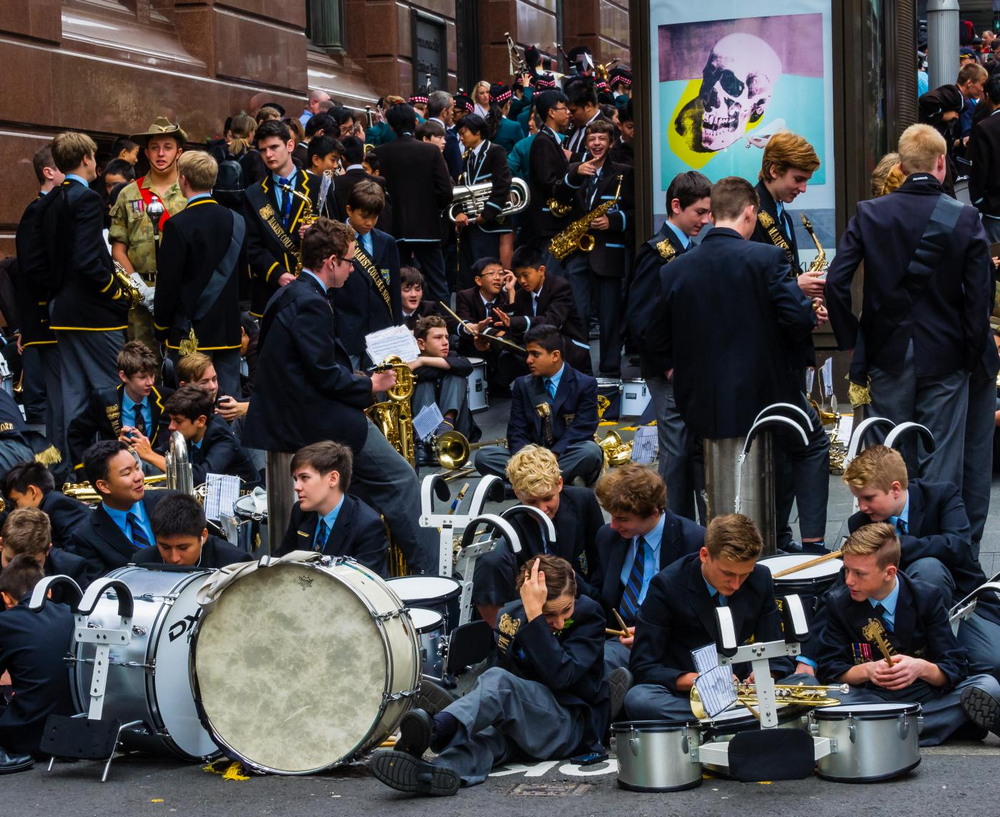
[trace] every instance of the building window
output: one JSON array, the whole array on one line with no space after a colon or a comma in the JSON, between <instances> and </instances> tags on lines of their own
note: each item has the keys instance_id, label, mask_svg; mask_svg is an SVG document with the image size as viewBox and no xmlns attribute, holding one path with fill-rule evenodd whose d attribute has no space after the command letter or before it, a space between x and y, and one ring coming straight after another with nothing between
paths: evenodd
<instances>
[{"instance_id":1,"label":"building window","mask_svg":"<svg viewBox=\"0 0 1000 817\"><path fill-rule=\"evenodd\" d=\"M307 0L307 24L306 35L313 45L325 49L343 49L343 0Z\"/></svg>"}]
</instances>

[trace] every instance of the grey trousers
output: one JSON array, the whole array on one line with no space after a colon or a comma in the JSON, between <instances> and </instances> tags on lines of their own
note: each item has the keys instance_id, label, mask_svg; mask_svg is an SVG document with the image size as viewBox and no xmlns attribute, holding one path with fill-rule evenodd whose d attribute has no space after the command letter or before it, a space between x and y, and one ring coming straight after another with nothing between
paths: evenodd
<instances>
[{"instance_id":1,"label":"grey trousers","mask_svg":"<svg viewBox=\"0 0 1000 817\"><path fill-rule=\"evenodd\" d=\"M586 441L568 446L558 458L561 473L565 483L571 483L579 475L588 485L593 485L600 475L603 464L603 452L598 444L592 441ZM484 476L492 474L506 479L505 468L512 455L508 448L497 446L487 446L477 451L475 459L475 467L478 473Z\"/></svg>"},{"instance_id":2,"label":"grey trousers","mask_svg":"<svg viewBox=\"0 0 1000 817\"><path fill-rule=\"evenodd\" d=\"M588 254L576 253L564 262L566 275L571 288L578 313L585 319L591 312L591 303L595 307L600 329L600 348L598 368L602 375L619 376L621 367L622 336L621 329L622 294L623 278L598 275L591 269Z\"/></svg>"},{"instance_id":3,"label":"grey trousers","mask_svg":"<svg viewBox=\"0 0 1000 817\"><path fill-rule=\"evenodd\" d=\"M585 735L585 718L582 708L569 709L561 705L550 690L541 683L523 679L501 668L492 667L480 676L469 693L448 706L445 710L459 721L458 731L450 743L440 754L435 762L451 769L460 775L465 786L483 783L493 767L506 761L518 751L538 760L567 758L580 747Z\"/></svg>"},{"instance_id":4,"label":"grey trousers","mask_svg":"<svg viewBox=\"0 0 1000 817\"><path fill-rule=\"evenodd\" d=\"M70 424L86 408L92 390L117 384L119 380L117 373L117 356L126 340L125 330L97 331L60 330L55 332L60 352L60 367L62 386L64 436Z\"/></svg>"},{"instance_id":5,"label":"grey trousers","mask_svg":"<svg viewBox=\"0 0 1000 817\"><path fill-rule=\"evenodd\" d=\"M989 510L991 491L993 456L993 442L995 427L996 381L980 366L970 375L964 447L962 495L970 523L974 555L978 559L980 545Z\"/></svg>"},{"instance_id":6,"label":"grey trousers","mask_svg":"<svg viewBox=\"0 0 1000 817\"><path fill-rule=\"evenodd\" d=\"M672 384L663 377L646 378L656 417L659 449L658 460L658 470L666 485L668 506L674 513L695 521L706 523L704 468L703 460L698 454L698 444L684 423L676 406Z\"/></svg>"},{"instance_id":7,"label":"grey trousers","mask_svg":"<svg viewBox=\"0 0 1000 817\"><path fill-rule=\"evenodd\" d=\"M617 668L628 668L630 662L631 650L620 642L618 637L606 639L604 646L604 658L605 676Z\"/></svg>"},{"instance_id":8,"label":"grey trousers","mask_svg":"<svg viewBox=\"0 0 1000 817\"><path fill-rule=\"evenodd\" d=\"M46 436L62 454L65 463L69 463L69 452L66 437L67 426L64 422L65 407L63 401L63 391L61 367L61 357L58 344L45 344L27 348L35 350L34 359L40 367L40 377L44 382L46 405Z\"/></svg>"},{"instance_id":9,"label":"grey trousers","mask_svg":"<svg viewBox=\"0 0 1000 817\"><path fill-rule=\"evenodd\" d=\"M450 411L456 411L454 428L468 438L471 432L472 419L468 407L468 378L455 375L444 375L439 381L429 380L420 381L415 385L412 401L412 413L415 418L423 408L436 402L443 416ZM440 389L436 388L440 383Z\"/></svg>"},{"instance_id":10,"label":"grey trousers","mask_svg":"<svg viewBox=\"0 0 1000 817\"><path fill-rule=\"evenodd\" d=\"M959 643L966 649L969 659L970 673L987 674L1000 679L1000 626L978 614L974 614L960 623L957 636Z\"/></svg>"}]
</instances>

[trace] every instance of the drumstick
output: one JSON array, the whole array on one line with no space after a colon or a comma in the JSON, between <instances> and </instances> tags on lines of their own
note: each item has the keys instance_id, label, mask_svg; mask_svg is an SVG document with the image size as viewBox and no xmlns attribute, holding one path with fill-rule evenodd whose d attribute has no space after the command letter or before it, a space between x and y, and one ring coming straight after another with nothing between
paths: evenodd
<instances>
[{"instance_id":1,"label":"drumstick","mask_svg":"<svg viewBox=\"0 0 1000 817\"><path fill-rule=\"evenodd\" d=\"M611 628L606 628L606 634L618 636L623 638L627 638L631 635L628 631L618 630Z\"/></svg>"},{"instance_id":2,"label":"drumstick","mask_svg":"<svg viewBox=\"0 0 1000 817\"><path fill-rule=\"evenodd\" d=\"M797 572L802 570L840 557L842 554L842 550L837 550L780 571L774 574L772 578L780 578Z\"/></svg>"},{"instance_id":3,"label":"drumstick","mask_svg":"<svg viewBox=\"0 0 1000 817\"><path fill-rule=\"evenodd\" d=\"M617 609L612 608L616 619L622 630L628 631L628 626L620 615Z\"/></svg>"},{"instance_id":4,"label":"drumstick","mask_svg":"<svg viewBox=\"0 0 1000 817\"><path fill-rule=\"evenodd\" d=\"M469 327L474 325L462 319L443 302L439 301L440 306L446 311L470 332L475 337L491 341L505 345L523 353L526 352L524 348L500 336L477 332L473 333Z\"/></svg>"}]
</instances>

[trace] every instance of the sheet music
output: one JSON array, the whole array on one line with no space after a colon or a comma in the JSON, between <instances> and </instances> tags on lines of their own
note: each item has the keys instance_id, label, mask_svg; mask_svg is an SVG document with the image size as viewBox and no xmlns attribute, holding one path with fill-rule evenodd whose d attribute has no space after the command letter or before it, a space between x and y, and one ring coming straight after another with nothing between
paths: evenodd
<instances>
[{"instance_id":1,"label":"sheet music","mask_svg":"<svg viewBox=\"0 0 1000 817\"><path fill-rule=\"evenodd\" d=\"M823 397L829 399L833 392L833 357L828 358L820 369Z\"/></svg>"},{"instance_id":2,"label":"sheet music","mask_svg":"<svg viewBox=\"0 0 1000 817\"><path fill-rule=\"evenodd\" d=\"M233 515L235 503L239 497L241 479L237 476L214 474L209 473L206 477L206 487L205 510L206 518L217 521L225 517Z\"/></svg>"},{"instance_id":3,"label":"sheet music","mask_svg":"<svg viewBox=\"0 0 1000 817\"><path fill-rule=\"evenodd\" d=\"M690 651L694 660L696 671L700 674L706 673L718 666L718 654L716 644L712 642L700 648Z\"/></svg>"},{"instance_id":4,"label":"sheet music","mask_svg":"<svg viewBox=\"0 0 1000 817\"><path fill-rule=\"evenodd\" d=\"M811 395L812 393L815 381L815 368L811 367L806 369L806 388L805 390L807 395Z\"/></svg>"},{"instance_id":5,"label":"sheet music","mask_svg":"<svg viewBox=\"0 0 1000 817\"><path fill-rule=\"evenodd\" d=\"M419 439L424 440L431 436L444 419L439 407L435 402L427 405L414 417L412 421L414 432Z\"/></svg>"},{"instance_id":6,"label":"sheet music","mask_svg":"<svg viewBox=\"0 0 1000 817\"><path fill-rule=\"evenodd\" d=\"M714 717L727 709L737 701L737 694L730 667L718 666L698 676L694 682L703 706L710 717Z\"/></svg>"},{"instance_id":7,"label":"sheet music","mask_svg":"<svg viewBox=\"0 0 1000 817\"><path fill-rule=\"evenodd\" d=\"M366 350L371 360L378 363L393 355L397 356L405 362L415 360L420 354L414 334L404 325L390 327L368 334L365 339Z\"/></svg>"},{"instance_id":8,"label":"sheet music","mask_svg":"<svg viewBox=\"0 0 1000 817\"><path fill-rule=\"evenodd\" d=\"M646 465L652 463L658 452L658 437L656 427L650 426L639 427L634 436L631 457L631 461L638 464Z\"/></svg>"}]
</instances>

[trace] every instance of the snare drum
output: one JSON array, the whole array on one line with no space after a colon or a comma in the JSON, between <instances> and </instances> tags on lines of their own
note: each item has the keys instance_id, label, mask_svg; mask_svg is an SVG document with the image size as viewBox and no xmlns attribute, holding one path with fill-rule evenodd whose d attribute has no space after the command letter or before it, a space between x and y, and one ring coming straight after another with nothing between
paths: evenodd
<instances>
[{"instance_id":1,"label":"snare drum","mask_svg":"<svg viewBox=\"0 0 1000 817\"><path fill-rule=\"evenodd\" d=\"M612 724L612 743L618 762L618 784L621 789L644 792L665 792L689 789L700 785L702 781L702 767L692 755L699 745L698 721L681 722L661 721L632 721Z\"/></svg>"},{"instance_id":2,"label":"snare drum","mask_svg":"<svg viewBox=\"0 0 1000 817\"><path fill-rule=\"evenodd\" d=\"M889 779L906 774L920 763L919 740L921 706L917 703L873 703L869 704L847 704L816 709L811 715L817 736L833 739L837 750L818 761L817 775L827 780L843 782L869 782Z\"/></svg>"},{"instance_id":3,"label":"snare drum","mask_svg":"<svg viewBox=\"0 0 1000 817\"><path fill-rule=\"evenodd\" d=\"M104 715L124 723L142 721L144 731L128 729L121 734L122 745L127 749L173 754L185 759L201 759L218 753L219 749L199 720L190 674L190 641L201 610L194 596L210 572L185 572L153 570L132 566L113 571L107 575L125 583L133 593L134 605L131 643L112 649L104 703ZM88 710L95 644L76 643L72 686L77 710ZM87 621L99 627L114 627L119 620L117 600L113 592L108 592L98 602Z\"/></svg>"},{"instance_id":4,"label":"snare drum","mask_svg":"<svg viewBox=\"0 0 1000 817\"><path fill-rule=\"evenodd\" d=\"M813 613L819 598L836 584L843 565L839 559L832 560L797 571L787 576L774 579L775 595L781 597L795 594L802 598L804 607L809 614ZM793 554L771 557L760 560L760 564L770 569L772 575L818 558L811 554Z\"/></svg>"},{"instance_id":5,"label":"snare drum","mask_svg":"<svg viewBox=\"0 0 1000 817\"><path fill-rule=\"evenodd\" d=\"M628 379L621 382L621 417L630 416L641 417L652 399L644 380L640 379Z\"/></svg>"},{"instance_id":6,"label":"snare drum","mask_svg":"<svg viewBox=\"0 0 1000 817\"><path fill-rule=\"evenodd\" d=\"M446 577L424 576L406 576L389 579L387 583L408 608L419 608L432 610L441 614L444 620L445 632L449 633L460 624L460 615L461 585L457 580Z\"/></svg>"},{"instance_id":7,"label":"snare drum","mask_svg":"<svg viewBox=\"0 0 1000 817\"><path fill-rule=\"evenodd\" d=\"M443 679L444 656L442 649L444 638L444 618L438 611L418 608L413 608L409 611L419 642L422 675L437 679Z\"/></svg>"},{"instance_id":8,"label":"snare drum","mask_svg":"<svg viewBox=\"0 0 1000 817\"><path fill-rule=\"evenodd\" d=\"M485 359L470 356L469 361L473 367L472 373L467 377L467 395L469 411L474 412L484 410L489 407L488 392L488 382Z\"/></svg>"},{"instance_id":9,"label":"snare drum","mask_svg":"<svg viewBox=\"0 0 1000 817\"><path fill-rule=\"evenodd\" d=\"M417 637L412 622L384 581L354 560L325 560L312 562L280 561L241 574L219 591L213 607L204 612L193 640L196 692L202 721L228 755L255 770L280 774L309 774L337 766L380 744L396 728L418 687L420 668Z\"/></svg>"},{"instance_id":10,"label":"snare drum","mask_svg":"<svg viewBox=\"0 0 1000 817\"><path fill-rule=\"evenodd\" d=\"M266 532L268 515L266 494L262 492L248 494L237 499L234 505L234 514L238 521L237 546L250 553L256 553L262 546L262 532Z\"/></svg>"}]
</instances>

